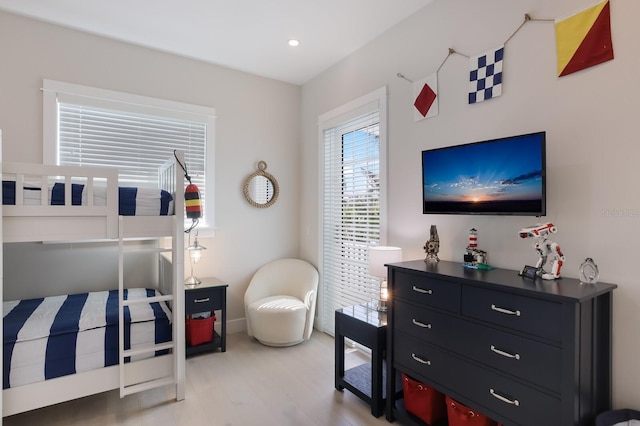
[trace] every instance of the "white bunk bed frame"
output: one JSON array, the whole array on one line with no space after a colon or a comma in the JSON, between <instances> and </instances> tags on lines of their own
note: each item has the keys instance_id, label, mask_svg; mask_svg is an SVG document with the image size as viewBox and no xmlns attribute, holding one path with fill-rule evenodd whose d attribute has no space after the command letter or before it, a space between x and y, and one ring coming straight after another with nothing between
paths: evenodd
<instances>
[{"instance_id":1,"label":"white bunk bed frame","mask_svg":"<svg viewBox=\"0 0 640 426\"><path fill-rule=\"evenodd\" d=\"M3 417L86 396L120 388L120 397L160 386L175 385L176 401L185 398L184 267L184 223L181 211L184 205L183 182L183 170L174 158L167 161L159 171L159 186L174 196L175 216L118 216L118 176L116 170L107 168L71 167L2 162L0 153L0 163L3 175L10 174L16 177L16 205L4 206L0 209L2 224L0 231L3 242L104 240L118 240L119 266L120 363L112 366L3 390L0 399L3 409ZM141 349L124 351L122 311L129 302L123 300L125 239L156 238L171 242L171 249L157 249L158 253L171 251L172 276L169 283L160 283L163 296L148 298L145 302L168 301L172 309L172 342ZM42 191L41 204L36 206L23 206L22 186L25 176L42 176L42 188L47 188L49 176L65 181L65 206L48 206L47 191ZM84 179L88 193L87 206L71 206L71 180ZM107 206L93 206L93 189L95 181L107 181ZM169 354L126 363L123 358L170 348ZM0 292L2 289L2 246L0 246ZM184 153L177 151L176 158L184 165Z\"/></svg>"}]
</instances>

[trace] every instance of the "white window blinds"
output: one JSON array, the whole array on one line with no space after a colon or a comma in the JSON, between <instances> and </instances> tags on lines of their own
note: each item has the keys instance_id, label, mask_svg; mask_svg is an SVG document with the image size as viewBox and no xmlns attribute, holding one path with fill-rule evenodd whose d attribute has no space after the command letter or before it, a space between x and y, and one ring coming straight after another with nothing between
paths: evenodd
<instances>
[{"instance_id":1,"label":"white window blinds","mask_svg":"<svg viewBox=\"0 0 640 426\"><path fill-rule=\"evenodd\" d=\"M334 333L334 313L337 308L370 301L379 297L378 281L369 276L367 269L369 246L379 245L380 237L380 133L379 114L378 109L347 121L324 131L324 168L322 277L324 294L323 323L324 332Z\"/></svg>"},{"instance_id":2,"label":"white window blinds","mask_svg":"<svg viewBox=\"0 0 640 426\"><path fill-rule=\"evenodd\" d=\"M213 184L208 188L207 173L212 174L211 152L213 145L213 109L157 99L45 80L45 156L60 165L83 166L112 166L119 170L119 185L124 186L157 187L159 166L172 157L175 149L184 151L187 170L192 182L199 187L203 216L200 222L202 226L213 226ZM48 132L55 133L55 138L49 137Z\"/></svg>"},{"instance_id":3,"label":"white window blinds","mask_svg":"<svg viewBox=\"0 0 640 426\"><path fill-rule=\"evenodd\" d=\"M157 185L157 175L158 167L171 157L175 149L184 151L189 173L193 181L200 189L204 188L205 165L205 141L206 127L204 123L104 109L61 102L59 106L59 164L78 166L103 166L107 164L118 168L120 183L153 186Z\"/></svg>"}]
</instances>

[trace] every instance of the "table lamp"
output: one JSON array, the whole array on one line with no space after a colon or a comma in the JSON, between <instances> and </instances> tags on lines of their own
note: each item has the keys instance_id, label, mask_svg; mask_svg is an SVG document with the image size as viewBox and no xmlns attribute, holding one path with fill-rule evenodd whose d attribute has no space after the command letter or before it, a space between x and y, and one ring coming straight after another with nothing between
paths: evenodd
<instances>
[{"instance_id":1,"label":"table lamp","mask_svg":"<svg viewBox=\"0 0 640 426\"><path fill-rule=\"evenodd\" d=\"M190 243L187 249L189 254L191 269L191 273L189 277L185 281L185 285L190 287L194 287L200 284L201 282L194 274L193 270L193 266L201 260L202 256L202 251L207 249L198 243L197 232L193 244ZM190 235L189 238L190 241Z\"/></svg>"},{"instance_id":2,"label":"table lamp","mask_svg":"<svg viewBox=\"0 0 640 426\"><path fill-rule=\"evenodd\" d=\"M387 283L387 271L385 264L400 262L402 259L402 249L398 247L384 246L376 246L374 247L369 247L369 254L368 271L369 275L376 277L380 279L380 289L377 309L380 311L386 311L388 298L389 297Z\"/></svg>"}]
</instances>

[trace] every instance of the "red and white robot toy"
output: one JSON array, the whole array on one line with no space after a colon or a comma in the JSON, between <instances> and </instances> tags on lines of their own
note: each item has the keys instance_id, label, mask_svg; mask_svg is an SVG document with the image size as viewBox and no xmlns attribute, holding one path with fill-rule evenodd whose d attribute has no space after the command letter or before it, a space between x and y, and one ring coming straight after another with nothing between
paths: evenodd
<instances>
[{"instance_id":1,"label":"red and white robot toy","mask_svg":"<svg viewBox=\"0 0 640 426\"><path fill-rule=\"evenodd\" d=\"M553 280L559 278L561 269L564 262L565 258L558 244L548 240L549 235L557 232L557 228L551 222L543 224L539 224L521 229L519 233L520 238L535 238L533 245L540 257L536 265L538 275L547 280ZM551 263L551 270L548 272L543 269L550 255L554 257Z\"/></svg>"}]
</instances>

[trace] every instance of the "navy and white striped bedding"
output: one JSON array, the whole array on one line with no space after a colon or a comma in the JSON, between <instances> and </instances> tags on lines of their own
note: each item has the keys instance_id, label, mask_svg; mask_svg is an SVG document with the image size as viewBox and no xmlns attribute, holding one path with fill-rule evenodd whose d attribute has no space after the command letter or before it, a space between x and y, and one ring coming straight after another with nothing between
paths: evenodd
<instances>
[{"instance_id":1,"label":"navy and white striped bedding","mask_svg":"<svg viewBox=\"0 0 640 426\"><path fill-rule=\"evenodd\" d=\"M3 389L13 387L118 364L118 290L97 292L7 302L3 303L4 356L3 363ZM172 341L171 311L165 302L135 304L124 308L125 321L124 336L125 349ZM124 289L124 299L136 299L160 295L154 289ZM133 360L142 359L153 355L137 356ZM161 355L167 351L159 351L154 355Z\"/></svg>"},{"instance_id":2,"label":"navy and white striped bedding","mask_svg":"<svg viewBox=\"0 0 640 426\"><path fill-rule=\"evenodd\" d=\"M173 198L171 194L164 190L130 187L119 187L119 215L130 216L161 216L173 214ZM54 183L49 190L48 200L50 205L65 205L65 183ZM39 205L41 196L40 187L35 185L23 185L23 199L24 205ZM16 199L16 181L3 181L3 205L15 205ZM72 184L72 205L87 205L87 195L84 191L85 184ZM96 186L94 190L94 205L101 206L106 205L106 188Z\"/></svg>"}]
</instances>

